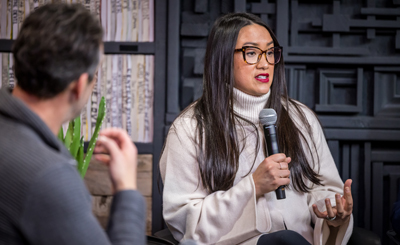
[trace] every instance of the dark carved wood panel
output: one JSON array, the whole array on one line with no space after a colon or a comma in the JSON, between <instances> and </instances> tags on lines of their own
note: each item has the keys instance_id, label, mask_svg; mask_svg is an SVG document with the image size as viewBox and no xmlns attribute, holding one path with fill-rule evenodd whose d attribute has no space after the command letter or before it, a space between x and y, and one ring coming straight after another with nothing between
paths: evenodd
<instances>
[{"instance_id":1,"label":"dark carved wood panel","mask_svg":"<svg viewBox=\"0 0 400 245\"><path fill-rule=\"evenodd\" d=\"M180 14L178 34L173 34L175 50L169 51L180 56L169 57L176 65L168 65L168 73L177 74L174 78L168 76L168 88L179 88L179 95L167 98L168 107L176 110L167 110L166 124L170 124L180 111L200 96L202 91L202 77L204 66L204 57L208 33L215 19L227 12L249 12L259 15L274 31L283 47L287 82L289 95L305 104L318 114L324 129L328 144L342 179L353 178L354 211L355 225L374 231L381 237L383 244L390 244L385 232L390 228L389 215L394 201L396 200L400 174L400 0L351 0L345 1L285 0L171 0L170 2L179 3L177 8Z\"/></svg>"},{"instance_id":2,"label":"dark carved wood panel","mask_svg":"<svg viewBox=\"0 0 400 245\"><path fill-rule=\"evenodd\" d=\"M378 145L376 149L372 148L371 155L372 178L371 182L372 188L372 209L367 211L371 212L371 218L372 230L383 238L383 244L387 244L389 240L384 236L387 230L391 229L390 216L398 191L400 176L400 148L398 149L383 148Z\"/></svg>"}]
</instances>

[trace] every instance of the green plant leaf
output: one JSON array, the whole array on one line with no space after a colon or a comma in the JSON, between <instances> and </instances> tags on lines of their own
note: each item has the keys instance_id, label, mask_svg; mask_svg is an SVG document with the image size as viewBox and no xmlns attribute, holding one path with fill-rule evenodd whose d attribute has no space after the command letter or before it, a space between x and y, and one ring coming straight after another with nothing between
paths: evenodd
<instances>
[{"instance_id":1,"label":"green plant leaf","mask_svg":"<svg viewBox=\"0 0 400 245\"><path fill-rule=\"evenodd\" d=\"M84 160L82 169L81 176L84 177L86 173L89 164L93 153L95 144L97 140L102 123L105 117L106 106L104 97L102 97L99 105L98 116L96 122L96 126L93 134L88 146L87 152Z\"/></svg>"},{"instance_id":2,"label":"green plant leaf","mask_svg":"<svg viewBox=\"0 0 400 245\"><path fill-rule=\"evenodd\" d=\"M105 99L106 98L102 97L99 105L98 116L96 122L96 126L92 137L89 143L87 153L85 157L84 152L84 145L83 136L81 136L81 123L80 116L69 122L68 128L65 134L65 139L63 136L64 134L62 126L58 134L59 139L62 141L71 154L77 161L77 167L78 171L82 178L84 178L93 153L95 144L97 140L102 123L105 117L106 111Z\"/></svg>"},{"instance_id":3,"label":"green plant leaf","mask_svg":"<svg viewBox=\"0 0 400 245\"><path fill-rule=\"evenodd\" d=\"M79 142L79 148L77 153L76 160L78 164L77 167L79 173L83 178L82 174L82 170L84 159L84 145L83 136L82 136Z\"/></svg>"},{"instance_id":4,"label":"green plant leaf","mask_svg":"<svg viewBox=\"0 0 400 245\"><path fill-rule=\"evenodd\" d=\"M80 147L81 127L81 120L79 115L78 117L74 119L74 127L72 135L72 141L70 147L70 152L72 156L76 159L79 147Z\"/></svg>"},{"instance_id":5,"label":"green plant leaf","mask_svg":"<svg viewBox=\"0 0 400 245\"><path fill-rule=\"evenodd\" d=\"M70 121L66 134L64 142L66 148L70 151L70 147L72 139L73 132L74 128L74 122L72 121Z\"/></svg>"},{"instance_id":6,"label":"green plant leaf","mask_svg":"<svg viewBox=\"0 0 400 245\"><path fill-rule=\"evenodd\" d=\"M58 136L57 136L59 140L63 143L64 143L64 136L63 127L61 127L59 131Z\"/></svg>"}]
</instances>

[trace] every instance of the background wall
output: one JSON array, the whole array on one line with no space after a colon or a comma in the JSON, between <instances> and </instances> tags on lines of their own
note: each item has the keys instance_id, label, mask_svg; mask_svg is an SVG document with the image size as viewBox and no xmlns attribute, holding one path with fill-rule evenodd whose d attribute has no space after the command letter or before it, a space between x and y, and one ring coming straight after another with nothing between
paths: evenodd
<instances>
[{"instance_id":1,"label":"background wall","mask_svg":"<svg viewBox=\"0 0 400 245\"><path fill-rule=\"evenodd\" d=\"M354 217L356 225L373 231L381 236L383 244L389 244L385 234L390 227L389 217L392 206L396 199L400 174L400 0L363 1L349 0L345 1L257 0L169 0L168 16L167 78L166 130L180 111L202 94L202 77L207 36L215 19L221 15L230 12L250 12L259 15L274 31L284 51L284 58L286 66L286 78L290 96L304 103L318 114L324 129L329 146L343 180L353 178Z\"/></svg>"}]
</instances>

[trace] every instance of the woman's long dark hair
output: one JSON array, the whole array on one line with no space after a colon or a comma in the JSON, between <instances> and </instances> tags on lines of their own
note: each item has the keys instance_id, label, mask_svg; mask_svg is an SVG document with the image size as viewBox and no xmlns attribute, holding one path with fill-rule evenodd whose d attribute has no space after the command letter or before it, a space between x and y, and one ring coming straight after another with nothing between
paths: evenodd
<instances>
[{"instance_id":1,"label":"woman's long dark hair","mask_svg":"<svg viewBox=\"0 0 400 245\"><path fill-rule=\"evenodd\" d=\"M257 126L245 119L235 114L233 109L234 99L233 93L234 83L233 69L234 65L234 52L239 32L244 26L255 24L261 25L269 31L276 47L280 45L271 29L257 16L246 13L234 13L223 16L216 21L209 35L204 63L205 65L203 81L203 95L194 105L194 117L197 123L195 143L198 147L198 162L202 184L210 193L220 190L227 190L233 186L234 180L239 167L239 156L244 148L240 148L237 133L237 126L242 127L243 120L254 127L255 131L259 137ZM301 138L306 142L304 134L298 129L288 113L290 107L296 113L306 128L311 140L313 139L311 128L303 112L297 103L288 97L285 79L283 57L280 62L275 65L273 81L271 87L271 94L265 107L275 109L278 116L277 123L280 151L293 158L290 164L291 177L295 191L309 192L311 187L305 184L305 178L317 185L322 185L320 177L310 166L301 142ZM259 151L259 145L257 140L255 152ZM313 156L310 146L308 150Z\"/></svg>"}]
</instances>

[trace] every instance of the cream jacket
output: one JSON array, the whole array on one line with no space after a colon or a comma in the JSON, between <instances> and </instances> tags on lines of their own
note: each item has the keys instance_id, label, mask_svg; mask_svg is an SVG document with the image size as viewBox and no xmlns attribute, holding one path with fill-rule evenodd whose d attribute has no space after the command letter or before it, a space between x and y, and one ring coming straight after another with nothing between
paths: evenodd
<instances>
[{"instance_id":1,"label":"cream jacket","mask_svg":"<svg viewBox=\"0 0 400 245\"><path fill-rule=\"evenodd\" d=\"M271 192L256 200L254 183L251 174L265 158L261 145L259 152L255 152L255 145L257 140L263 145L264 137L261 126L257 127L261 137L257 138L252 126L244 126L244 130L237 129L245 147L239 159L239 168L234 181L234 186L227 191L218 191L210 194L202 187L196 155L198 147L193 142L195 135L196 121L192 118L193 112L192 108L175 120L168 134L165 147L160 162L161 175L164 184L163 199L163 217L176 240L194 239L201 244L256 244L259 236L264 233L269 233L286 229L296 231L312 244L325 244L330 234L330 230L324 219L317 218L312 209L311 205L316 203L320 211L326 211L324 199L330 198L332 206L336 206L334 193L343 194L343 184L326 142L321 126L310 109L299 103L307 118L312 128L317 153L319 157L319 166L312 166L314 170L321 175L323 186L312 186L310 182L306 182L313 190L309 193L301 193L294 191L293 187L286 188L286 199L277 200L275 192ZM254 97L243 93L235 89L235 100L234 110L240 115L259 125L258 115L268 99L269 93L261 97ZM351 235L353 227L353 216L348 223L341 226L335 240L335 245L346 244ZM305 128L299 122L294 112L289 113L300 128ZM314 149L309 138L303 145L308 144ZM256 154L256 163L252 166Z\"/></svg>"}]
</instances>

